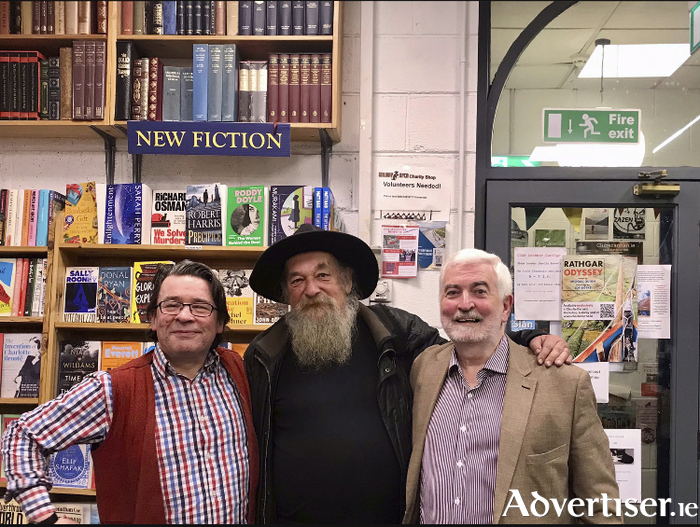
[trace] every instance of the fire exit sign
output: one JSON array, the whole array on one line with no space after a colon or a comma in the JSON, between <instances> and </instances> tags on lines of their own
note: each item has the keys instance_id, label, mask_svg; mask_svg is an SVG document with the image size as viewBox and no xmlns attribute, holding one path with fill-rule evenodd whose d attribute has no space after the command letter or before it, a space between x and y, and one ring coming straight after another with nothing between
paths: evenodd
<instances>
[{"instance_id":1,"label":"fire exit sign","mask_svg":"<svg viewBox=\"0 0 700 527\"><path fill-rule=\"evenodd\" d=\"M641 111L636 109L624 109L620 110L608 109L552 109L544 108L543 113L543 139L545 143L612 143L635 144L639 142L639 135Z\"/></svg>"}]
</instances>

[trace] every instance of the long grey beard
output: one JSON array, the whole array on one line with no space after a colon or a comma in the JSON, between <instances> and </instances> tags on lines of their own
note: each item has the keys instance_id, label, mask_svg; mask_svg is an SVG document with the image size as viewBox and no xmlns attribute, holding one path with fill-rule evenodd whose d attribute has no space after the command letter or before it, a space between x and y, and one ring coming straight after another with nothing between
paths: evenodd
<instances>
[{"instance_id":1,"label":"long grey beard","mask_svg":"<svg viewBox=\"0 0 700 527\"><path fill-rule=\"evenodd\" d=\"M351 355L352 347L352 338L356 325L357 312L359 308L359 300L356 294L350 293L347 298L345 305L339 307L330 296L320 296L310 300L302 300L286 317L286 322L289 330L292 349L301 366L319 370L329 365L342 364L348 361Z\"/></svg>"}]
</instances>

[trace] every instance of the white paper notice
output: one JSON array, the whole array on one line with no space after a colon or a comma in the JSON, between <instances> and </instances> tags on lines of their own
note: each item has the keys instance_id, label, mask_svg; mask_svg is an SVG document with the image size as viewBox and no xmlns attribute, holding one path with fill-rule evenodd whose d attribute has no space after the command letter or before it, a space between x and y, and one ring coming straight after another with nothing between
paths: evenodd
<instances>
[{"instance_id":1,"label":"white paper notice","mask_svg":"<svg viewBox=\"0 0 700 527\"><path fill-rule=\"evenodd\" d=\"M544 248L514 247L514 254L515 316L516 320L530 320L557 321L561 320L561 258L567 254L566 248Z\"/></svg>"},{"instance_id":2,"label":"white paper notice","mask_svg":"<svg viewBox=\"0 0 700 527\"><path fill-rule=\"evenodd\" d=\"M418 221L449 221L451 202L453 173L439 166L413 165L399 165L392 163L379 166L375 179L374 207L377 217L384 219L398 219Z\"/></svg>"},{"instance_id":3,"label":"white paper notice","mask_svg":"<svg viewBox=\"0 0 700 527\"><path fill-rule=\"evenodd\" d=\"M670 339L670 305L671 265L639 265L636 272L638 297L638 338L663 339Z\"/></svg>"},{"instance_id":4,"label":"white paper notice","mask_svg":"<svg viewBox=\"0 0 700 527\"><path fill-rule=\"evenodd\" d=\"M641 454L641 429L604 429L609 439L610 451L613 458L616 478L622 502L629 499L641 502Z\"/></svg>"},{"instance_id":5,"label":"white paper notice","mask_svg":"<svg viewBox=\"0 0 700 527\"><path fill-rule=\"evenodd\" d=\"M595 362L587 363L577 363L574 365L588 371L596 397L596 402L603 404L609 402L609 369L610 363L606 362Z\"/></svg>"},{"instance_id":6,"label":"white paper notice","mask_svg":"<svg viewBox=\"0 0 700 527\"><path fill-rule=\"evenodd\" d=\"M418 226L385 226L382 226L382 277L393 278L411 278L417 276L417 263L419 228Z\"/></svg>"}]
</instances>

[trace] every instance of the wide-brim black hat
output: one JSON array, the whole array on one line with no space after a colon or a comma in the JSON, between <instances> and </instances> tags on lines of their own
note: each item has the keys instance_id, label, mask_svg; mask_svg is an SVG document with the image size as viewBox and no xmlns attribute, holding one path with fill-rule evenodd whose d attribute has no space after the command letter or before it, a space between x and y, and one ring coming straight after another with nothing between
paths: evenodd
<instances>
[{"instance_id":1,"label":"wide-brim black hat","mask_svg":"<svg viewBox=\"0 0 700 527\"><path fill-rule=\"evenodd\" d=\"M362 240L352 235L336 231L327 231L309 224L303 224L294 234L277 242L268 248L259 258L250 276L249 284L255 292L265 297L278 302L284 302L282 288L284 266L289 258L302 253L319 251L330 253L342 263L354 270L354 282L361 299L368 297L376 287L379 276L377 260L371 248Z\"/></svg>"}]
</instances>

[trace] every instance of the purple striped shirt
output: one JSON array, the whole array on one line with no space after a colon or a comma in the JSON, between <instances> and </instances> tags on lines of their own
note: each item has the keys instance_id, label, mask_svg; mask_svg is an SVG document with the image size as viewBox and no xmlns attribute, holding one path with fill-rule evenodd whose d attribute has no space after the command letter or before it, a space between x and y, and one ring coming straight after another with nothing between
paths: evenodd
<instances>
[{"instance_id":1,"label":"purple striped shirt","mask_svg":"<svg viewBox=\"0 0 700 527\"><path fill-rule=\"evenodd\" d=\"M203 367L192 381L176 373L161 351L157 346L151 367L155 387L156 443L160 478L167 523L245 523L248 506L249 461L246 438L247 434L238 390L215 352L210 352ZM2 451L8 483L8 496L15 496L30 521L40 521L54 512L46 487L51 485L43 455L62 450L75 443L100 443L105 439L112 423L113 411L111 376L105 372L96 372L65 394L27 413L9 425L3 437Z\"/></svg>"},{"instance_id":2,"label":"purple striped shirt","mask_svg":"<svg viewBox=\"0 0 700 527\"><path fill-rule=\"evenodd\" d=\"M429 422L421 467L420 512L421 523L436 524L489 524L493 522L493 504L495 488L502 412L509 353L508 341L504 335L494 353L477 374L477 385L471 388L462 375L454 348L446 378Z\"/></svg>"}]
</instances>

